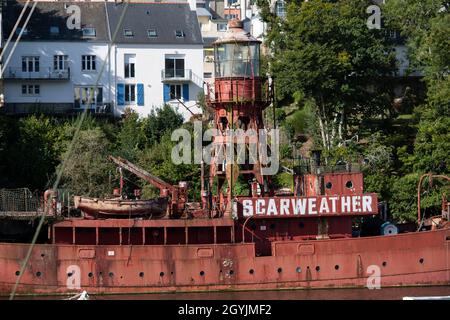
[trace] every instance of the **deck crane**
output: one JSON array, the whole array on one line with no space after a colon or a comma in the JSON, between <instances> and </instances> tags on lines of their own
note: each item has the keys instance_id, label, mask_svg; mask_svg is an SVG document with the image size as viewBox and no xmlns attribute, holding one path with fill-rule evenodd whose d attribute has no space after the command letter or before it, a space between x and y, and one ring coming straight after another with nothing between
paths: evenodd
<instances>
[{"instance_id":1,"label":"deck crane","mask_svg":"<svg viewBox=\"0 0 450 320\"><path fill-rule=\"evenodd\" d=\"M174 218L180 217L183 213L185 209L187 201L187 182L181 182L177 185L172 185L164 181L158 177L148 172L142 168L134 164L127 160L120 157L115 157L110 155L108 159L113 162L119 167L124 169L128 171L159 189L160 193L160 197L166 197L170 198L170 216Z\"/></svg>"}]
</instances>

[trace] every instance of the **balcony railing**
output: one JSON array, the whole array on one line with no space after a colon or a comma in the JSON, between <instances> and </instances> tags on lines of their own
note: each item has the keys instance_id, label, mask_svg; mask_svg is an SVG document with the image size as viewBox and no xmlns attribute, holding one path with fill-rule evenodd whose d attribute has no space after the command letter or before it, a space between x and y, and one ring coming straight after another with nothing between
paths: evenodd
<instances>
[{"instance_id":1,"label":"balcony railing","mask_svg":"<svg viewBox=\"0 0 450 320\"><path fill-rule=\"evenodd\" d=\"M192 71L189 69L163 69L161 72L161 77L163 82L166 81L191 81L192 79Z\"/></svg>"},{"instance_id":2,"label":"balcony railing","mask_svg":"<svg viewBox=\"0 0 450 320\"><path fill-rule=\"evenodd\" d=\"M35 72L23 71L22 68L8 67L3 72L3 79L14 79L25 80L23 79L32 80L70 80L70 68L62 70L55 70L50 67L41 67L39 71Z\"/></svg>"}]
</instances>

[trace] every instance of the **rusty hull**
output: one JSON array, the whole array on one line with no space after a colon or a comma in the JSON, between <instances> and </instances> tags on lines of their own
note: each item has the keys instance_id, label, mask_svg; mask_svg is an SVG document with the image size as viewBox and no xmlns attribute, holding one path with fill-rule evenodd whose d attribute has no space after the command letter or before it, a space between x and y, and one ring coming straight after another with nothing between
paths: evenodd
<instances>
[{"instance_id":1,"label":"rusty hull","mask_svg":"<svg viewBox=\"0 0 450 320\"><path fill-rule=\"evenodd\" d=\"M41 294L72 293L80 290L67 288L70 266L79 266L81 273L81 288L91 293L133 293L232 290L364 287L371 272L369 266L379 266L381 273L381 286L450 285L450 229L377 237L306 241L278 241L272 243L272 256L256 257L254 243L203 245L109 245L91 246L54 244L36 245L29 263L18 288L18 294ZM17 272L29 246L28 244L0 244L0 292L5 295L9 294L17 277Z\"/></svg>"}]
</instances>

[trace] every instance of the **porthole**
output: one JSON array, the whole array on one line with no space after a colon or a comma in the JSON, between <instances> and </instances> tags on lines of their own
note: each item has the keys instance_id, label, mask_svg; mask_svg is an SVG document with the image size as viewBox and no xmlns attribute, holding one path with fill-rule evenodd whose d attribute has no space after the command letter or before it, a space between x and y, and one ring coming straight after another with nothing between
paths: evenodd
<instances>
[{"instance_id":1,"label":"porthole","mask_svg":"<svg viewBox=\"0 0 450 320\"><path fill-rule=\"evenodd\" d=\"M173 275L174 273L172 270L170 274Z\"/></svg>"},{"instance_id":2,"label":"porthole","mask_svg":"<svg viewBox=\"0 0 450 320\"><path fill-rule=\"evenodd\" d=\"M352 181L348 180L350 181L347 181L345 186L347 186L345 187L349 189L353 188L353 184Z\"/></svg>"},{"instance_id":3,"label":"porthole","mask_svg":"<svg viewBox=\"0 0 450 320\"><path fill-rule=\"evenodd\" d=\"M17 276L21 275L20 274L20 271L16 271L15 274Z\"/></svg>"},{"instance_id":4,"label":"porthole","mask_svg":"<svg viewBox=\"0 0 450 320\"><path fill-rule=\"evenodd\" d=\"M339 265L335 265L334 269L335 267L335 270L339 270L340 266L339 268Z\"/></svg>"},{"instance_id":5,"label":"porthole","mask_svg":"<svg viewBox=\"0 0 450 320\"><path fill-rule=\"evenodd\" d=\"M320 271L320 266L316 266L315 270L318 272Z\"/></svg>"},{"instance_id":6,"label":"porthole","mask_svg":"<svg viewBox=\"0 0 450 320\"><path fill-rule=\"evenodd\" d=\"M233 269L232 271L231 269L229 272L230 275L233 275L234 273Z\"/></svg>"},{"instance_id":7,"label":"porthole","mask_svg":"<svg viewBox=\"0 0 450 320\"><path fill-rule=\"evenodd\" d=\"M297 273L301 273L302 269L301 271L301 267L297 267L296 270Z\"/></svg>"},{"instance_id":8,"label":"porthole","mask_svg":"<svg viewBox=\"0 0 450 320\"><path fill-rule=\"evenodd\" d=\"M36 271L36 276L39 277L43 274L39 271L37 273Z\"/></svg>"},{"instance_id":9,"label":"porthole","mask_svg":"<svg viewBox=\"0 0 450 320\"><path fill-rule=\"evenodd\" d=\"M88 275L89 278L92 278L93 277L93 273L91 272L89 272Z\"/></svg>"},{"instance_id":10,"label":"porthole","mask_svg":"<svg viewBox=\"0 0 450 320\"><path fill-rule=\"evenodd\" d=\"M328 189L331 189L333 185L332 184L331 182L327 182L325 186L327 190Z\"/></svg>"},{"instance_id":11,"label":"porthole","mask_svg":"<svg viewBox=\"0 0 450 320\"><path fill-rule=\"evenodd\" d=\"M254 270L252 269L250 269L249 272L250 274L254 274Z\"/></svg>"},{"instance_id":12,"label":"porthole","mask_svg":"<svg viewBox=\"0 0 450 320\"><path fill-rule=\"evenodd\" d=\"M420 258L419 261L420 264L423 264L424 263L424 259L422 258Z\"/></svg>"},{"instance_id":13,"label":"porthole","mask_svg":"<svg viewBox=\"0 0 450 320\"><path fill-rule=\"evenodd\" d=\"M200 271L200 276L204 276L205 272L204 271Z\"/></svg>"},{"instance_id":14,"label":"porthole","mask_svg":"<svg viewBox=\"0 0 450 320\"><path fill-rule=\"evenodd\" d=\"M387 263L386 261L383 261L382 266L385 267L386 267Z\"/></svg>"},{"instance_id":15,"label":"porthole","mask_svg":"<svg viewBox=\"0 0 450 320\"><path fill-rule=\"evenodd\" d=\"M109 276L112 277L114 276L114 273L113 272L109 272Z\"/></svg>"},{"instance_id":16,"label":"porthole","mask_svg":"<svg viewBox=\"0 0 450 320\"><path fill-rule=\"evenodd\" d=\"M43 253L41 253L41 257L45 257L45 254Z\"/></svg>"},{"instance_id":17,"label":"porthole","mask_svg":"<svg viewBox=\"0 0 450 320\"><path fill-rule=\"evenodd\" d=\"M70 277L74 274L70 272L68 274L67 272L67 277Z\"/></svg>"},{"instance_id":18,"label":"porthole","mask_svg":"<svg viewBox=\"0 0 450 320\"><path fill-rule=\"evenodd\" d=\"M159 276L160 274L160 277L162 277L164 276L164 272L160 272Z\"/></svg>"},{"instance_id":19,"label":"porthole","mask_svg":"<svg viewBox=\"0 0 450 320\"><path fill-rule=\"evenodd\" d=\"M280 266L277 270L278 273L281 273L282 272L282 268Z\"/></svg>"}]
</instances>

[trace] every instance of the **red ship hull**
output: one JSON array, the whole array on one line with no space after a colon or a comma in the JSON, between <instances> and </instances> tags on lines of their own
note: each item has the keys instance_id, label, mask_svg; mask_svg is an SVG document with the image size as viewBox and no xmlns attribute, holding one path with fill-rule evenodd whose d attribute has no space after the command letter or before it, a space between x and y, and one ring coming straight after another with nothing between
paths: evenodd
<instances>
[{"instance_id":1,"label":"red ship hull","mask_svg":"<svg viewBox=\"0 0 450 320\"><path fill-rule=\"evenodd\" d=\"M366 287L374 266L379 267L381 278L380 287L402 286L450 285L450 228L439 230L378 237L306 241L279 241L272 243L272 256L256 257L254 243L203 245L74 245L54 244L36 245L27 268L22 277L17 290L18 294L51 294L80 292L78 288L68 287L70 266L80 266L80 288L94 294L101 294L204 291L219 290L243 290ZM28 244L4 244L0 245L0 292L5 295L10 293L17 278L17 273L29 247Z\"/></svg>"}]
</instances>

